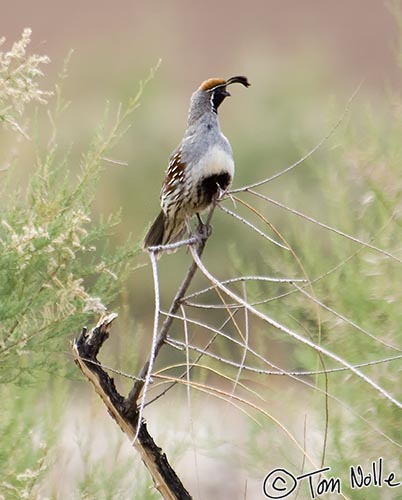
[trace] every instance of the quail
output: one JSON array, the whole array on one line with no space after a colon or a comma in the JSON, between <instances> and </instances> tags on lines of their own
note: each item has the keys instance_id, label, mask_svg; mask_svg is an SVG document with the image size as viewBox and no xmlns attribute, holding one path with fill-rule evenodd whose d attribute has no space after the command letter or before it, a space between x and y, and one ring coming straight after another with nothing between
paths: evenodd
<instances>
[{"instance_id":1,"label":"quail","mask_svg":"<svg viewBox=\"0 0 402 500\"><path fill-rule=\"evenodd\" d=\"M238 82L246 87L250 85L245 76L235 76L228 79L212 78L204 81L196 91L192 94L188 116L187 126L183 139L170 158L160 196L161 204L161 211L151 226L144 240L144 248L170 244L178 241L184 237L187 222L194 214L200 219L199 214L209 208L219 193L228 189L231 184L234 173L234 164L232 150L228 139L221 133L218 117L218 109L226 97L230 96L227 86Z\"/></svg>"}]
</instances>

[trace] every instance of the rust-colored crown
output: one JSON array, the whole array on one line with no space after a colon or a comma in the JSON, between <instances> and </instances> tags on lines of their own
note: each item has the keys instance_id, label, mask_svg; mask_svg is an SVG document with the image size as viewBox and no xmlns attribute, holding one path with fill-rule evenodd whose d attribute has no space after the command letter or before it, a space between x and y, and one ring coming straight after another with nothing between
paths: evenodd
<instances>
[{"instance_id":1,"label":"rust-colored crown","mask_svg":"<svg viewBox=\"0 0 402 500\"><path fill-rule=\"evenodd\" d=\"M199 90L202 91L207 91L212 89L216 87L217 86L226 84L226 80L221 78L211 78L207 80L206 80L200 85Z\"/></svg>"}]
</instances>

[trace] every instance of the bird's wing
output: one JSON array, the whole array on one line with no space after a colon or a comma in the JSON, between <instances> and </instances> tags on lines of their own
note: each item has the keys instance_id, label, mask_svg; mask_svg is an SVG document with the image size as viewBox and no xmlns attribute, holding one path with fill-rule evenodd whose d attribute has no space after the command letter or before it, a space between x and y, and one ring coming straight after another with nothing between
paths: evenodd
<instances>
[{"instance_id":1,"label":"bird's wing","mask_svg":"<svg viewBox=\"0 0 402 500\"><path fill-rule=\"evenodd\" d=\"M165 212L166 212L165 208L167 204L177 202L183 190L184 185L186 164L182 160L182 150L180 146L171 156L169 162L161 192L161 205Z\"/></svg>"}]
</instances>

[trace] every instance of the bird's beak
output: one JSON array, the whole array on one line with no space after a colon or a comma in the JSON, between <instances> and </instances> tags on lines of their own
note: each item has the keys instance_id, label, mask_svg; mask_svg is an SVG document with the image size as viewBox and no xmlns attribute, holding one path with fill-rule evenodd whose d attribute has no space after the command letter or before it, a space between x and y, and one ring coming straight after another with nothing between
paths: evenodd
<instances>
[{"instance_id":1,"label":"bird's beak","mask_svg":"<svg viewBox=\"0 0 402 500\"><path fill-rule=\"evenodd\" d=\"M231 95L226 89L222 91L222 95L226 97L232 96Z\"/></svg>"}]
</instances>

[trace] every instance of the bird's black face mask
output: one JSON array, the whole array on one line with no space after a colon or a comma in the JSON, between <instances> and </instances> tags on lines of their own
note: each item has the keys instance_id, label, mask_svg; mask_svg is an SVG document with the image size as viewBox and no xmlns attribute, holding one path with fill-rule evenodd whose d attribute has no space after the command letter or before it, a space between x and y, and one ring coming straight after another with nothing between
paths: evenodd
<instances>
[{"instance_id":1,"label":"bird's black face mask","mask_svg":"<svg viewBox=\"0 0 402 500\"><path fill-rule=\"evenodd\" d=\"M218 108L225 98L231 95L228 91L227 91L225 86L219 86L212 92L211 99L212 110L216 113L217 113Z\"/></svg>"}]
</instances>

